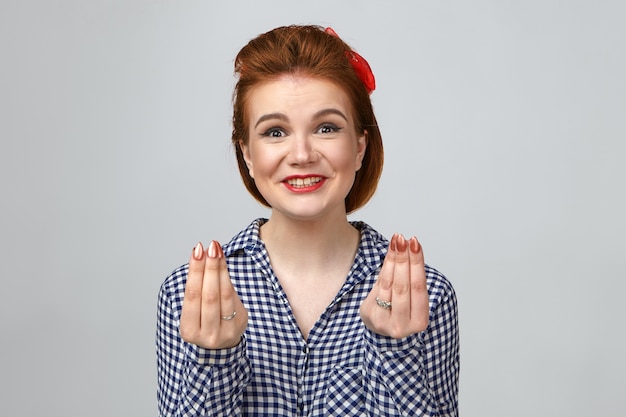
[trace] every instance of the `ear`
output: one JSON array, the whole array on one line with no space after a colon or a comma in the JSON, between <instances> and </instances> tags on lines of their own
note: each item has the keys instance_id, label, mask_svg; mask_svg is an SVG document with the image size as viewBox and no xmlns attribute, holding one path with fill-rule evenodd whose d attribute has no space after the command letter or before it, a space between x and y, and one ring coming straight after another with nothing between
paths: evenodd
<instances>
[{"instance_id":1,"label":"ear","mask_svg":"<svg viewBox=\"0 0 626 417\"><path fill-rule=\"evenodd\" d=\"M248 171L251 178L254 178L253 165L251 160L249 147L241 140L240 139L239 144L239 145L241 149L243 158L248 168Z\"/></svg>"},{"instance_id":2,"label":"ear","mask_svg":"<svg viewBox=\"0 0 626 417\"><path fill-rule=\"evenodd\" d=\"M367 148L367 144L368 134L367 130L364 130L362 135L357 138L357 151L355 163L355 172L361 169L365 153Z\"/></svg>"}]
</instances>

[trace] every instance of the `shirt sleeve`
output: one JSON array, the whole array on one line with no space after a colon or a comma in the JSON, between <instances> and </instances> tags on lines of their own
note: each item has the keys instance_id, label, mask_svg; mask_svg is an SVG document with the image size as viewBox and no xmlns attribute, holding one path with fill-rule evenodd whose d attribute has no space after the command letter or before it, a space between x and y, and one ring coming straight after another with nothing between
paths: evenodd
<instances>
[{"instance_id":1,"label":"shirt sleeve","mask_svg":"<svg viewBox=\"0 0 626 417\"><path fill-rule=\"evenodd\" d=\"M163 284L159 293L156 339L158 379L157 397L159 417L239 416L243 392L250 378L250 367L246 352L246 341L243 337L241 344L229 349L209 350L184 342L180 336L179 327L180 309L172 307L172 298Z\"/></svg>"},{"instance_id":2,"label":"shirt sleeve","mask_svg":"<svg viewBox=\"0 0 626 417\"><path fill-rule=\"evenodd\" d=\"M452 286L447 286L446 290L434 299L431 295L431 309L429 325L425 331L402 339L395 339L378 335L366 328L364 332L365 363L364 380L366 407L371 414L393 416L414 416L418 415L458 417L459 340L457 302Z\"/></svg>"}]
</instances>

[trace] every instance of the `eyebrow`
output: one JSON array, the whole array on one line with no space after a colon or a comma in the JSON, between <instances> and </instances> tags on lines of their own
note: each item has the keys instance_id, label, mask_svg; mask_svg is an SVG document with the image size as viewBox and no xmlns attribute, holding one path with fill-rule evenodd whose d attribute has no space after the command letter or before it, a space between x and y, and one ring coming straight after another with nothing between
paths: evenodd
<instances>
[{"instance_id":1,"label":"eyebrow","mask_svg":"<svg viewBox=\"0 0 626 417\"><path fill-rule=\"evenodd\" d=\"M289 119L285 114L276 112L278 113L272 113L266 114L260 117L255 124L255 128L261 123L268 120L274 120L274 119L283 121L288 123ZM325 116L330 114L334 114L339 116L348 122L347 117L340 110L332 108L327 108L329 109L324 109L317 112L313 115L313 119Z\"/></svg>"},{"instance_id":2,"label":"eyebrow","mask_svg":"<svg viewBox=\"0 0 626 417\"><path fill-rule=\"evenodd\" d=\"M345 120L347 122L349 121L348 120L346 116L339 110L334 108L327 108L329 109L324 109L319 111L315 113L314 118L317 118L331 114L334 114L339 116Z\"/></svg>"},{"instance_id":3,"label":"eyebrow","mask_svg":"<svg viewBox=\"0 0 626 417\"><path fill-rule=\"evenodd\" d=\"M254 127L256 128L259 124L267 120L272 120L276 119L287 122L289 120L287 116L281 113L269 113L271 114L266 114L260 117L257 121Z\"/></svg>"}]
</instances>

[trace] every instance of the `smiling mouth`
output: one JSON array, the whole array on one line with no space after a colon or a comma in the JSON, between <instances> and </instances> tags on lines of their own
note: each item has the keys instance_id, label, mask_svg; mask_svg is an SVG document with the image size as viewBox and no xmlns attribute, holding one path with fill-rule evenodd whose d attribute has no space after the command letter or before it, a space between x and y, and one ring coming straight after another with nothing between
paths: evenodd
<instances>
[{"instance_id":1,"label":"smiling mouth","mask_svg":"<svg viewBox=\"0 0 626 417\"><path fill-rule=\"evenodd\" d=\"M296 188L300 188L309 187L318 183L324 178L320 177L307 177L305 178L296 178L288 179L286 182L292 187Z\"/></svg>"}]
</instances>

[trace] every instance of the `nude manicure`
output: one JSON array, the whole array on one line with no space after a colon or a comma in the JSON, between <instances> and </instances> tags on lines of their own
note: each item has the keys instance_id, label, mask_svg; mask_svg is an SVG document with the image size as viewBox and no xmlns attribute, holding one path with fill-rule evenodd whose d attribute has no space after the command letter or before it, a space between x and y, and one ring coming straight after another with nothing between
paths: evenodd
<instances>
[{"instance_id":1,"label":"nude manicure","mask_svg":"<svg viewBox=\"0 0 626 417\"><path fill-rule=\"evenodd\" d=\"M407 247L407 243L406 240L403 235L399 234L398 239L397 245L398 251L402 252L406 251Z\"/></svg>"},{"instance_id":2,"label":"nude manicure","mask_svg":"<svg viewBox=\"0 0 626 417\"><path fill-rule=\"evenodd\" d=\"M394 233L390 241L389 248L390 251L395 252L397 248L396 249L396 245L398 234L396 233Z\"/></svg>"},{"instance_id":3,"label":"nude manicure","mask_svg":"<svg viewBox=\"0 0 626 417\"><path fill-rule=\"evenodd\" d=\"M193 257L197 260L201 260L202 258L203 248L201 243L199 242L195 247L193 251Z\"/></svg>"},{"instance_id":4,"label":"nude manicure","mask_svg":"<svg viewBox=\"0 0 626 417\"><path fill-rule=\"evenodd\" d=\"M213 240L212 240L209 246L208 251L207 253L210 258L216 258L218 257L217 246L216 248L217 242Z\"/></svg>"}]
</instances>

